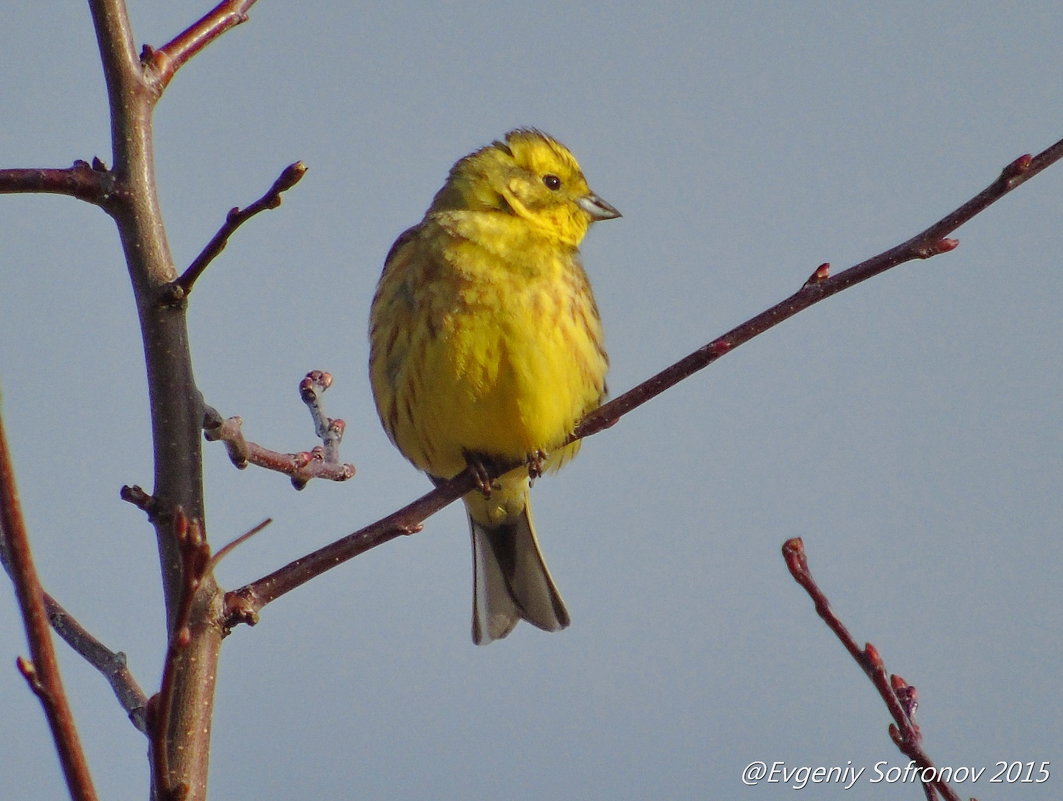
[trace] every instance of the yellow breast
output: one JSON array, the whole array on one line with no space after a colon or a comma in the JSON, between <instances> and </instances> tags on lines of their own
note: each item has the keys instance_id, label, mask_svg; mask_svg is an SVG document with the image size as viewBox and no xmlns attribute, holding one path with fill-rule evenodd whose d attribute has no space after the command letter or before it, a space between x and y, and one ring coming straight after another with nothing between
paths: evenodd
<instances>
[{"instance_id":1,"label":"yellow breast","mask_svg":"<svg viewBox=\"0 0 1063 801\"><path fill-rule=\"evenodd\" d=\"M538 450L552 451L566 438L580 418L602 401L607 363L597 309L576 252L495 219L505 230L494 230L458 211L421 225L422 229L394 254L382 279L373 306L371 374L378 409L390 436L408 459L434 476L449 477L465 468L465 452L519 459Z\"/></svg>"}]
</instances>

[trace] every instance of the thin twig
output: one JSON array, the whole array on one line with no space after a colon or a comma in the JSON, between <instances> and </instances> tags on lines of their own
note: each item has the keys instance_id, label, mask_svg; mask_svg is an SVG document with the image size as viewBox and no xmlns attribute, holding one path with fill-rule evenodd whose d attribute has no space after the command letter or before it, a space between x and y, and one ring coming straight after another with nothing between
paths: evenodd
<instances>
[{"instance_id":1,"label":"thin twig","mask_svg":"<svg viewBox=\"0 0 1063 801\"><path fill-rule=\"evenodd\" d=\"M326 417L320 395L331 386L332 376L326 372L315 370L307 374L299 384L300 397L310 410L316 433L323 441L323 445L299 453L283 453L271 450L245 439L242 432L242 418L235 416L223 419L216 409L206 406L203 425L205 439L209 441L220 441L225 444L230 460L239 469L244 469L250 464L290 475L293 486L301 491L312 478L322 478L335 481L345 481L355 476L355 465L339 462L339 448L345 429L344 420Z\"/></svg>"},{"instance_id":2,"label":"thin twig","mask_svg":"<svg viewBox=\"0 0 1063 801\"><path fill-rule=\"evenodd\" d=\"M945 236L1040 171L1063 157L1063 139L1035 157L1023 156L1008 165L990 186L918 235L831 278L828 264L818 267L797 293L735 328L586 416L566 442L591 436L613 425L619 418L749 340L799 312L832 295L911 259L931 257L955 249L957 242ZM262 607L328 569L396 537L418 531L424 519L479 485L468 469L402 509L226 595L226 628L242 623L254 623ZM486 466L491 479L520 466L519 461Z\"/></svg>"},{"instance_id":3,"label":"thin twig","mask_svg":"<svg viewBox=\"0 0 1063 801\"><path fill-rule=\"evenodd\" d=\"M200 19L172 40L157 50L145 46L140 60L154 72L154 86L156 94L161 94L178 70L191 58L226 31L248 20L248 10L257 0L224 0Z\"/></svg>"},{"instance_id":4,"label":"thin twig","mask_svg":"<svg viewBox=\"0 0 1063 801\"><path fill-rule=\"evenodd\" d=\"M905 756L914 761L919 770L927 796L931 797L928 787L932 788L948 801L960 801L960 798L948 784L940 779L940 773L922 747L922 735L914 720L915 709L917 705L915 688L896 675L888 676L882 659L877 649L869 642L861 649L832 608L827 598L810 573L803 542L800 538L793 538L783 544L782 553L790 573L813 601L817 612L869 678L888 708L895 723L890 725L890 737Z\"/></svg>"},{"instance_id":5,"label":"thin twig","mask_svg":"<svg viewBox=\"0 0 1063 801\"><path fill-rule=\"evenodd\" d=\"M801 311L839 292L907 261L928 258L954 249L958 243L946 236L1011 191L1063 157L1063 139L1036 156L1023 155L1005 167L997 179L977 195L911 239L831 277L828 265L821 265L795 294L738 326L625 393L612 400L586 416L577 427L573 439L584 437L608 428L623 415L715 361L721 356Z\"/></svg>"},{"instance_id":6,"label":"thin twig","mask_svg":"<svg viewBox=\"0 0 1063 801\"><path fill-rule=\"evenodd\" d=\"M7 565L13 581L29 644L31 659L18 658L19 669L41 702L48 721L71 796L79 801L95 801L96 795L71 711L64 690L53 645L43 593L34 565L15 482L15 475L3 425L0 418L0 537L3 541Z\"/></svg>"},{"instance_id":7,"label":"thin twig","mask_svg":"<svg viewBox=\"0 0 1063 801\"><path fill-rule=\"evenodd\" d=\"M173 303L178 302L189 294L195 281L200 277L210 263L226 246L231 235L244 223L252 217L265 210L274 209L281 205L283 192L291 188L304 176L308 168L301 162L295 162L284 169L280 175L264 195L242 210L236 207L230 210L222 226L202 251L180 277L171 283L160 299L161 303Z\"/></svg>"},{"instance_id":8,"label":"thin twig","mask_svg":"<svg viewBox=\"0 0 1063 801\"><path fill-rule=\"evenodd\" d=\"M238 469L245 469L249 464L289 475L295 489L302 489L313 477L336 481L346 481L355 475L355 467L351 464L326 461L326 452L324 446L316 446L309 451L294 453L283 453L271 450L244 439L241 428L243 419L237 416L224 419L214 417L208 408L204 424L204 436L209 441L222 441L226 446L230 460Z\"/></svg>"},{"instance_id":9,"label":"thin twig","mask_svg":"<svg viewBox=\"0 0 1063 801\"><path fill-rule=\"evenodd\" d=\"M225 545L212 556L204 570L205 573L213 571L221 560L235 549L257 534L272 523L272 518L267 518L246 532Z\"/></svg>"},{"instance_id":10,"label":"thin twig","mask_svg":"<svg viewBox=\"0 0 1063 801\"><path fill-rule=\"evenodd\" d=\"M311 370L299 384L300 398L307 407L314 425L315 433L322 441L320 457L324 464L340 470L346 479L354 476L354 465L340 463L340 449L346 425L342 419L328 417L325 413L322 397L332 384L333 378L330 373L318 370ZM293 476L292 481L296 489L303 489L307 482L300 477ZM312 454L316 454L319 449L315 448Z\"/></svg>"},{"instance_id":11,"label":"thin twig","mask_svg":"<svg viewBox=\"0 0 1063 801\"><path fill-rule=\"evenodd\" d=\"M49 620L53 629L77 653L103 674L108 681L120 704L135 727L142 732L147 732L145 720L146 696L128 668L125 653L113 652L91 634L50 595L45 592L44 600Z\"/></svg>"},{"instance_id":12,"label":"thin twig","mask_svg":"<svg viewBox=\"0 0 1063 801\"><path fill-rule=\"evenodd\" d=\"M343 420L330 418L325 414L321 396L332 384L333 378L330 373L318 370L311 370L299 384L300 397L310 412L316 434L323 442L325 461L332 464L339 464L339 451L346 425Z\"/></svg>"}]
</instances>

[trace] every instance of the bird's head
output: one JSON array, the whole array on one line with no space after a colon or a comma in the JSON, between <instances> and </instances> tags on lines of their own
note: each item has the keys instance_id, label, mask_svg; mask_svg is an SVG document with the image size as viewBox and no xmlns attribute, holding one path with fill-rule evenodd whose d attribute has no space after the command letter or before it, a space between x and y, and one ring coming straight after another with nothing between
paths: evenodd
<instances>
[{"instance_id":1,"label":"bird's head","mask_svg":"<svg viewBox=\"0 0 1063 801\"><path fill-rule=\"evenodd\" d=\"M445 185L436 196L430 211L466 209L511 214L521 219L538 232L569 246L577 247L592 222L619 217L621 213L591 191L576 159L566 147L537 129L521 128L508 132L503 141L497 141L459 160L452 169Z\"/></svg>"}]
</instances>

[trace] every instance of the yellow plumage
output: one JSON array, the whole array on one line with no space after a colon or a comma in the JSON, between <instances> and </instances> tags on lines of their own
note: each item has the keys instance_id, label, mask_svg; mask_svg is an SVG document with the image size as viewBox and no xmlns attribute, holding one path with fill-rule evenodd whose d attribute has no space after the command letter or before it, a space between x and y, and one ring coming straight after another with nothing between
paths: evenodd
<instances>
[{"instance_id":1,"label":"yellow plumage","mask_svg":"<svg viewBox=\"0 0 1063 801\"><path fill-rule=\"evenodd\" d=\"M520 129L458 161L421 222L401 235L390 251L372 304L370 376L378 412L389 437L412 463L438 481L453 477L469 464L485 466L501 460L527 460L554 470L577 451L579 443L560 447L578 421L604 398L607 361L598 312L577 249L591 222L620 216L618 211L591 192L575 158L564 146L537 130ZM489 496L477 489L464 497L473 534L474 570L473 638L478 644L505 637L521 617L548 631L568 626L568 614L540 554L530 515L528 468L520 468L493 482Z\"/></svg>"}]
</instances>

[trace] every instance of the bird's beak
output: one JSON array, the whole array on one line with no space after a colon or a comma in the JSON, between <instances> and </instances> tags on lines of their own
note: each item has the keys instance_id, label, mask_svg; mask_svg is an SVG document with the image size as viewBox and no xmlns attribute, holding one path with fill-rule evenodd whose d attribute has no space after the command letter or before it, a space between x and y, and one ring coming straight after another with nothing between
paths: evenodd
<instances>
[{"instance_id":1,"label":"bird's beak","mask_svg":"<svg viewBox=\"0 0 1063 801\"><path fill-rule=\"evenodd\" d=\"M593 193L578 198L577 203L590 217L593 221L597 221L618 218L622 216L616 208Z\"/></svg>"}]
</instances>

